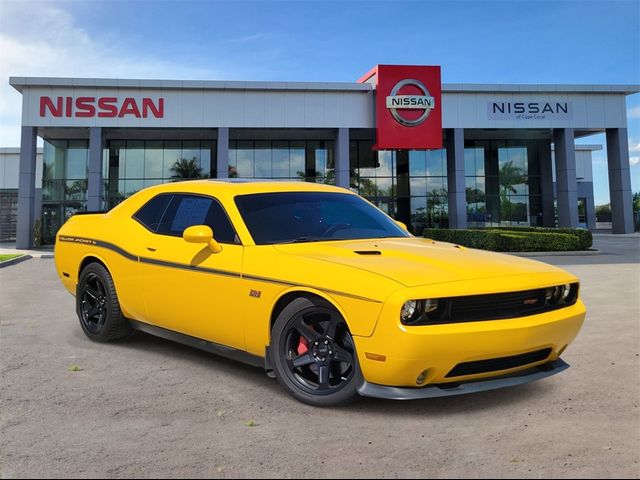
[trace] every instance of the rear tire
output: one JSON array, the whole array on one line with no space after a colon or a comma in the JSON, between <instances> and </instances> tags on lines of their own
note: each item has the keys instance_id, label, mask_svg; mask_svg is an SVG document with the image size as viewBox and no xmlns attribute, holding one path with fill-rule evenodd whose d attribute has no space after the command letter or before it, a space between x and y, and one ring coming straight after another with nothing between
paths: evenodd
<instances>
[{"instance_id":1,"label":"rear tire","mask_svg":"<svg viewBox=\"0 0 640 480\"><path fill-rule=\"evenodd\" d=\"M352 337L342 316L326 301L299 297L282 310L273 325L271 343L269 350L270 362L279 382L289 394L301 402L315 406L332 406L349 403L357 397L357 386L358 362Z\"/></svg>"},{"instance_id":2,"label":"rear tire","mask_svg":"<svg viewBox=\"0 0 640 480\"><path fill-rule=\"evenodd\" d=\"M76 299L77 312L82 329L88 338L97 342L108 342L126 337L132 334L133 330L121 311L112 277L106 268L101 264L94 262L83 269L80 275Z\"/></svg>"}]
</instances>

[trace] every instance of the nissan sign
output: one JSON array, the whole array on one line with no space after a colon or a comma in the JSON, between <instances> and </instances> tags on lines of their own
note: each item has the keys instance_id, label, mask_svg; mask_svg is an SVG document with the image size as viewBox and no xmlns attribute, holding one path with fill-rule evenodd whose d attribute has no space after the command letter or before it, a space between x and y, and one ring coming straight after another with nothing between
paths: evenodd
<instances>
[{"instance_id":1,"label":"nissan sign","mask_svg":"<svg viewBox=\"0 0 640 480\"><path fill-rule=\"evenodd\" d=\"M139 102L134 98L128 97L121 100L116 97L65 97L60 96L53 98L46 96L41 96L39 113L41 118L50 115L54 117L65 117L88 118L96 117L104 118L125 117L146 118L150 117L159 118L164 118L164 98L153 99L144 97Z\"/></svg>"},{"instance_id":2,"label":"nissan sign","mask_svg":"<svg viewBox=\"0 0 640 480\"><path fill-rule=\"evenodd\" d=\"M400 124L411 127L419 125L429 116L435 105L435 99L430 95L428 90L422 82L414 79L405 79L397 83L393 88L390 95L386 97L386 106L390 111L392 115ZM422 92L422 95L399 95L400 90L407 85L414 86ZM422 111L421 115L415 119L410 119L403 117L399 111L404 110L413 110L413 109Z\"/></svg>"},{"instance_id":3,"label":"nissan sign","mask_svg":"<svg viewBox=\"0 0 640 480\"><path fill-rule=\"evenodd\" d=\"M442 116L440 66L412 66L378 65L358 81L374 84L376 93L376 143L374 148L381 150L390 149L433 149L442 148Z\"/></svg>"},{"instance_id":4,"label":"nissan sign","mask_svg":"<svg viewBox=\"0 0 640 480\"><path fill-rule=\"evenodd\" d=\"M520 101L516 102L508 101L491 101L487 103L487 115L489 120L568 120L572 119L572 103L564 101L560 102L528 101Z\"/></svg>"}]
</instances>

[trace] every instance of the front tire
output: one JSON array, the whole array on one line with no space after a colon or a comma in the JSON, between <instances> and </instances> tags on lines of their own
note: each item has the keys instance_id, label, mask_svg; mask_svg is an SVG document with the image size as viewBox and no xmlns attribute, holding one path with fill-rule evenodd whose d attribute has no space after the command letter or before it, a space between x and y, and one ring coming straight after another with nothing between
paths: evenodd
<instances>
[{"instance_id":1,"label":"front tire","mask_svg":"<svg viewBox=\"0 0 640 480\"><path fill-rule=\"evenodd\" d=\"M97 342L107 342L127 337L134 331L123 315L120 308L113 280L109 272L103 265L93 262L83 269L80 275L76 298L77 312L82 329L88 338Z\"/></svg>"},{"instance_id":2,"label":"front tire","mask_svg":"<svg viewBox=\"0 0 640 480\"><path fill-rule=\"evenodd\" d=\"M327 302L305 298L299 298L290 303L278 316L273 326L271 344L269 349L270 361L279 382L292 396L301 402L316 406L331 406L348 403L357 397L357 378L358 366L354 343L346 323L340 314Z\"/></svg>"}]
</instances>

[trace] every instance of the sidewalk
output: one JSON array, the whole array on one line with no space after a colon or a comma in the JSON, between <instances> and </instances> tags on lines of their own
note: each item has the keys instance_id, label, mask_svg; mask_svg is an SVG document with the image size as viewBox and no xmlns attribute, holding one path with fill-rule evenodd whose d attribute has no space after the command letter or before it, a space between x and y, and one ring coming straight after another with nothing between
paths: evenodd
<instances>
[{"instance_id":1,"label":"sidewalk","mask_svg":"<svg viewBox=\"0 0 640 480\"><path fill-rule=\"evenodd\" d=\"M34 258L41 258L43 259L54 258L53 246L46 246L35 249L26 250L16 249L14 243L0 243L0 254L22 254L29 255Z\"/></svg>"}]
</instances>

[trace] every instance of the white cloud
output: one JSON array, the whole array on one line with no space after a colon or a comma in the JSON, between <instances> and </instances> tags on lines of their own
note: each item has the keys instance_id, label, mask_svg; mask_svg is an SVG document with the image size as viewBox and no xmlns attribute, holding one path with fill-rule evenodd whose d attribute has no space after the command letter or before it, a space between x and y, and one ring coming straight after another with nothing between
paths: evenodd
<instances>
[{"instance_id":1,"label":"white cloud","mask_svg":"<svg viewBox=\"0 0 640 480\"><path fill-rule=\"evenodd\" d=\"M226 40L225 43L243 43L252 42L258 40L263 37L263 34L259 33L251 35L250 35L233 38Z\"/></svg>"},{"instance_id":2,"label":"white cloud","mask_svg":"<svg viewBox=\"0 0 640 480\"><path fill-rule=\"evenodd\" d=\"M28 2L1 2L0 14L0 146L19 146L21 118L21 95L8 84L9 76L79 77L100 78L182 78L191 79L222 78L220 74L206 68L190 67L143 54L118 40L98 41L91 37L88 31L77 25L72 14L58 7L47 3L35 5Z\"/></svg>"},{"instance_id":3,"label":"white cloud","mask_svg":"<svg viewBox=\"0 0 640 480\"><path fill-rule=\"evenodd\" d=\"M629 152L631 153L640 152L640 141L634 142L633 139L630 143L629 148Z\"/></svg>"},{"instance_id":4,"label":"white cloud","mask_svg":"<svg viewBox=\"0 0 640 480\"><path fill-rule=\"evenodd\" d=\"M640 106L630 108L627 112L627 117L633 119L635 119L640 118Z\"/></svg>"},{"instance_id":5,"label":"white cloud","mask_svg":"<svg viewBox=\"0 0 640 480\"><path fill-rule=\"evenodd\" d=\"M635 166L640 165L640 156L631 156L630 159L630 164L631 166Z\"/></svg>"}]
</instances>

